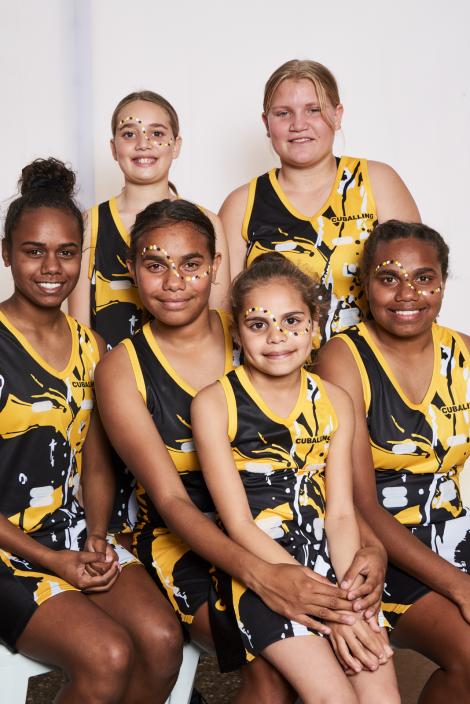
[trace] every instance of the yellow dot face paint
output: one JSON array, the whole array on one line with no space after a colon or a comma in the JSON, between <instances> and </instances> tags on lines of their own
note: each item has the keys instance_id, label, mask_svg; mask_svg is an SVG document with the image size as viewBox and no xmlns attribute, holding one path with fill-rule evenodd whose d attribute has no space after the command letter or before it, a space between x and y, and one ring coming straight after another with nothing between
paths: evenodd
<instances>
[{"instance_id":1,"label":"yellow dot face paint","mask_svg":"<svg viewBox=\"0 0 470 704\"><path fill-rule=\"evenodd\" d=\"M211 272L211 268L210 264L206 271L200 274L188 275L183 275L179 272L176 264L172 258L164 248L154 244L151 244L144 247L141 252L142 259L148 251L155 251L161 253L168 262L171 270L177 278L179 278L187 282L191 282L203 279L209 276Z\"/></svg>"},{"instance_id":2,"label":"yellow dot face paint","mask_svg":"<svg viewBox=\"0 0 470 704\"><path fill-rule=\"evenodd\" d=\"M417 295L427 296L437 294L442 291L442 282L436 288L427 288L425 282L420 283L411 283L409 274L401 262L394 260L386 260L375 267L374 273L376 274L385 267L390 265L394 265L402 272L404 280L409 288L415 291Z\"/></svg>"},{"instance_id":3,"label":"yellow dot face paint","mask_svg":"<svg viewBox=\"0 0 470 704\"><path fill-rule=\"evenodd\" d=\"M142 126L143 122L140 118L133 116L128 116L119 121L118 126L118 130L126 124L135 124L139 125L139 130L149 143L157 147L164 148L170 147L174 144L174 140L175 139L171 138L167 141L160 141L155 137L149 136L148 132L146 128Z\"/></svg>"},{"instance_id":4,"label":"yellow dot face paint","mask_svg":"<svg viewBox=\"0 0 470 704\"><path fill-rule=\"evenodd\" d=\"M311 329L311 320L308 321L308 325L304 328L301 328L302 323L294 318L292 323L286 323L286 320L283 325L280 325L273 313L267 308L256 306L257 307L252 307L245 311L244 315L245 319L251 314L255 312L259 312L269 317L275 329L286 335L295 336L301 336L310 333Z\"/></svg>"}]
</instances>

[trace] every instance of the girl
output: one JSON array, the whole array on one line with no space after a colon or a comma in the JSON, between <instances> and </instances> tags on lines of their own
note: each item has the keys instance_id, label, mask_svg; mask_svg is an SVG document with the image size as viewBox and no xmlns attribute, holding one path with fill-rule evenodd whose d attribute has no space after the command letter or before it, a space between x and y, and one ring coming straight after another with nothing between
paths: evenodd
<instances>
[{"instance_id":1,"label":"girl","mask_svg":"<svg viewBox=\"0 0 470 704\"><path fill-rule=\"evenodd\" d=\"M340 582L360 543L359 529L355 519L351 487L351 448L355 422L350 401L343 391L302 369L310 350L319 294L309 278L279 254L266 255L234 280L232 295L233 316L245 363L199 393L192 405L193 432L205 479L227 533L235 542L271 563L299 564ZM241 581L233 580L222 593L226 603L233 605L248 662L260 654L283 674L305 704L316 702L399 702L393 666L389 661L374 672L361 672L348 681L327 641L300 624L274 613ZM358 628L373 630L360 616ZM387 648L384 635L374 635Z\"/></svg>"},{"instance_id":2,"label":"girl","mask_svg":"<svg viewBox=\"0 0 470 704\"><path fill-rule=\"evenodd\" d=\"M322 578L314 579L299 566L273 566L242 549L226 537L205 514L213 515L214 508L203 479L193 444L189 408L197 391L231 369L236 362L226 313L209 309L210 290L220 262L211 221L199 208L183 200L166 200L151 205L139 214L132 229L129 267L138 287L140 297L153 319L137 335L116 347L100 362L96 374L98 400L106 429L113 443L138 480L139 519L134 538L134 549L170 601L191 637L205 648L212 647L212 636L208 621L208 601L221 608L211 588L210 564L214 563L248 583L270 607L302 622L330 632L315 619L320 613L334 621L351 622L352 618L333 609L349 609L345 591L335 588ZM245 668L244 679L237 701L267 703L291 701L292 693L261 659L255 667ZM222 667L229 669L239 665L238 635L234 641L219 630L215 635L223 646ZM365 591L375 588L382 558L371 550L365 559L374 574ZM349 574L350 582L362 567L364 551L355 562ZM365 608L377 600L369 594ZM234 650L234 658L227 656L230 649Z\"/></svg>"},{"instance_id":3,"label":"girl","mask_svg":"<svg viewBox=\"0 0 470 704\"><path fill-rule=\"evenodd\" d=\"M103 337L109 347L113 347L122 340L132 335L141 327L143 308L135 285L126 267L127 248L129 244L129 231L138 213L152 202L177 198L176 190L169 180L169 171L181 148L178 117L172 105L160 95L145 90L128 94L118 104L113 113L111 123L112 134L111 151L124 176L124 188L118 196L92 208L88 218L89 226L86 231L81 275L77 286L69 299L69 313L84 323L89 325ZM130 532L135 522L136 508L132 477L116 457L116 501L112 515L111 528L113 532ZM229 282L228 259L224 234L218 217L206 211L216 229L218 250L224 255L212 292L212 305L221 305L226 296Z\"/></svg>"},{"instance_id":4,"label":"girl","mask_svg":"<svg viewBox=\"0 0 470 704\"><path fill-rule=\"evenodd\" d=\"M429 704L444 700L454 703L466 701L470 690L470 511L463 505L458 478L470 451L470 338L434 323L441 307L448 268L448 249L440 234L423 225L390 221L377 227L366 244L361 270L372 319L335 338L326 346L320 360L321 373L346 389L354 400L357 422L355 441L355 499L370 520L390 554L383 608L393 627L393 640L399 645L420 651L439 666L423 689L419 704Z\"/></svg>"},{"instance_id":5,"label":"girl","mask_svg":"<svg viewBox=\"0 0 470 704\"><path fill-rule=\"evenodd\" d=\"M321 338L326 338L359 320L364 309L364 296L357 272L363 245L374 225L394 217L418 221L419 214L413 199L399 176L386 164L348 156L335 157L332 150L336 130L340 130L343 111L335 78L324 65L309 60L291 60L279 67L266 82L262 117L273 148L280 160L281 167L270 171L237 189L227 197L219 213L228 237L232 277L255 260L261 253L275 250L282 253L308 274L316 274L330 293L330 309L321 322Z\"/></svg>"},{"instance_id":6,"label":"girl","mask_svg":"<svg viewBox=\"0 0 470 704\"><path fill-rule=\"evenodd\" d=\"M0 305L0 595L1 600L0 637L7 646L26 655L61 667L69 678L58 695L57 702L121 702L141 704L165 700L178 674L182 644L175 618L134 557L116 545L116 551L106 542L106 529L111 508L112 482L101 426L93 408L93 373L105 345L89 329L62 313L60 308L78 280L83 236L83 218L72 197L76 177L60 161L39 159L22 170L21 196L11 203L6 218L2 252L5 265L11 267L14 283L14 294ZM82 473L84 510L78 500Z\"/></svg>"}]
</instances>

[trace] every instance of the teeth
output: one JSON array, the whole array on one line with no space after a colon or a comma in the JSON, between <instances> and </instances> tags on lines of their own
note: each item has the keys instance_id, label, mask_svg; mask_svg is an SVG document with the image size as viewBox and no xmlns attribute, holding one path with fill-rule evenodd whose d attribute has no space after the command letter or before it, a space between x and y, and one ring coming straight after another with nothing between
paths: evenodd
<instances>
[{"instance_id":1,"label":"teeth","mask_svg":"<svg viewBox=\"0 0 470 704\"><path fill-rule=\"evenodd\" d=\"M415 316L421 312L418 310L397 310L393 312L397 315L405 317L411 317Z\"/></svg>"},{"instance_id":2,"label":"teeth","mask_svg":"<svg viewBox=\"0 0 470 704\"><path fill-rule=\"evenodd\" d=\"M47 290L54 290L58 289L61 285L60 283L44 282L38 282L38 284L41 288L45 288Z\"/></svg>"},{"instance_id":3,"label":"teeth","mask_svg":"<svg viewBox=\"0 0 470 704\"><path fill-rule=\"evenodd\" d=\"M154 163L155 159L153 158L138 158L140 159L135 159L135 160L137 163L147 165L145 164L150 164Z\"/></svg>"}]
</instances>

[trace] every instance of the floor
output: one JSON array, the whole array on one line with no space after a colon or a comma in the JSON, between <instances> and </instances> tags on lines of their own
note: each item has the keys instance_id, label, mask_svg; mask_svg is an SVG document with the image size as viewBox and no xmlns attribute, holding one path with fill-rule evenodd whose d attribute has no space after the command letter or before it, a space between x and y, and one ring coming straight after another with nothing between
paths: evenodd
<instances>
[{"instance_id":1,"label":"floor","mask_svg":"<svg viewBox=\"0 0 470 704\"><path fill-rule=\"evenodd\" d=\"M433 664L424 658L409 650L400 650L395 655L395 662L397 670L402 698L402 704L416 704L423 685L435 668ZM208 704L227 704L231 701L239 681L236 674L220 675L214 658L203 657L200 662L196 679L196 686L203 695ZM27 704L52 704L53 700L61 681L60 673L53 672L46 675L31 678L28 693Z\"/></svg>"}]
</instances>

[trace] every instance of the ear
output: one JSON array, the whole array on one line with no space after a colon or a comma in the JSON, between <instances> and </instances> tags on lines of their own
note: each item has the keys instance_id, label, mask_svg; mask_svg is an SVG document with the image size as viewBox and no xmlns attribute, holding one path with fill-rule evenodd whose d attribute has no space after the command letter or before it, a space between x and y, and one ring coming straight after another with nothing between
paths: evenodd
<instances>
[{"instance_id":1,"label":"ear","mask_svg":"<svg viewBox=\"0 0 470 704\"><path fill-rule=\"evenodd\" d=\"M174 142L173 149L173 154L172 159L177 159L179 155L182 143L182 139L179 135L175 140Z\"/></svg>"},{"instance_id":2,"label":"ear","mask_svg":"<svg viewBox=\"0 0 470 704\"><path fill-rule=\"evenodd\" d=\"M2 239L2 256L3 262L5 267L9 267L11 266L10 255L10 249L9 244L4 240L6 239Z\"/></svg>"},{"instance_id":3,"label":"ear","mask_svg":"<svg viewBox=\"0 0 470 704\"><path fill-rule=\"evenodd\" d=\"M126 265L130 275L135 285L137 285L136 282L135 269L135 265L133 261L129 259L126 259Z\"/></svg>"},{"instance_id":4,"label":"ear","mask_svg":"<svg viewBox=\"0 0 470 704\"><path fill-rule=\"evenodd\" d=\"M270 137L269 127L268 118L266 114L266 113L263 112L262 115L262 120L265 126L268 138L269 137Z\"/></svg>"},{"instance_id":5,"label":"ear","mask_svg":"<svg viewBox=\"0 0 470 704\"><path fill-rule=\"evenodd\" d=\"M212 284L216 283L216 280L217 272L219 268L221 262L222 256L218 251L215 255L213 262L211 266L211 282Z\"/></svg>"},{"instance_id":6,"label":"ear","mask_svg":"<svg viewBox=\"0 0 470 704\"><path fill-rule=\"evenodd\" d=\"M333 123L335 131L340 130L341 128L342 121L343 115L343 106L340 102L336 107L334 112Z\"/></svg>"},{"instance_id":7,"label":"ear","mask_svg":"<svg viewBox=\"0 0 470 704\"><path fill-rule=\"evenodd\" d=\"M115 142L114 138L111 138L110 141L110 146L112 154L114 160L117 161L117 156L116 151Z\"/></svg>"}]
</instances>

